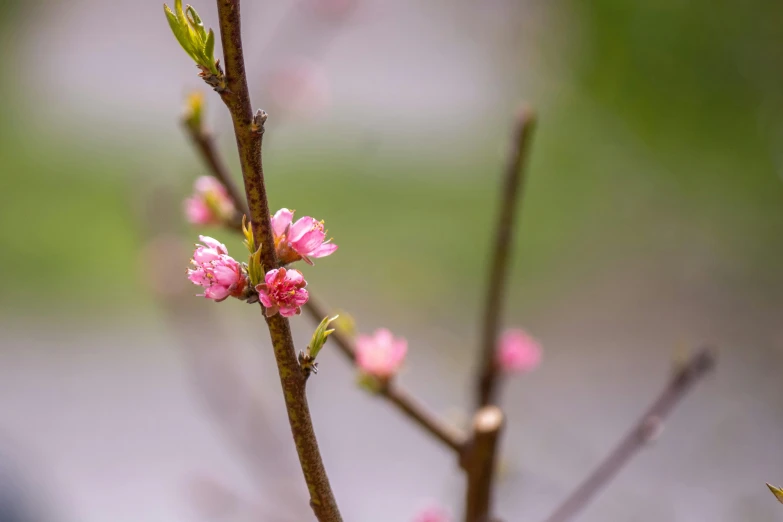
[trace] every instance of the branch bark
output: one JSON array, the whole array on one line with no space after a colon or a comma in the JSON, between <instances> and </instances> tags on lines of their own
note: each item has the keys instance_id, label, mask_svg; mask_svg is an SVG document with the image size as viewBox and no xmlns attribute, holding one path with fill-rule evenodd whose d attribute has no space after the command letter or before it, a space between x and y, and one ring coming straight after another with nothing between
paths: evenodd
<instances>
[{"instance_id":1,"label":"branch bark","mask_svg":"<svg viewBox=\"0 0 783 522\"><path fill-rule=\"evenodd\" d=\"M504 416L500 408L493 406L485 406L477 411L473 420L473 430L472 441L468 450L465 455L465 467L467 474L467 487L465 517L465 522L491 522L491 507L498 440L504 421Z\"/></svg>"},{"instance_id":2,"label":"branch bark","mask_svg":"<svg viewBox=\"0 0 783 522\"><path fill-rule=\"evenodd\" d=\"M278 267L270 221L270 215L264 180L261 152L266 115L261 111L253 114L246 77L241 36L240 11L240 0L217 0L220 30L225 62L227 89L221 93L221 97L231 113L255 242L261 249L261 258L266 271ZM310 504L318 520L322 522L342 522L341 516L329 482L318 446L306 397L306 378L299 366L288 320L279 314L270 317L265 317L272 342L288 414L289 422L302 470L310 495Z\"/></svg>"},{"instance_id":3,"label":"branch bark","mask_svg":"<svg viewBox=\"0 0 783 522\"><path fill-rule=\"evenodd\" d=\"M604 486L608 484L630 460L638 452L648 443L655 439L661 430L665 419L691 388L715 366L716 358L715 351L707 347L693 355L688 362L675 371L667 386L631 430L607 457L546 520L546 522L567 522L580 512Z\"/></svg>"},{"instance_id":4,"label":"branch bark","mask_svg":"<svg viewBox=\"0 0 783 522\"><path fill-rule=\"evenodd\" d=\"M524 166L535 121L534 112L524 105L518 112L514 127L501 193L501 205L495 230L495 238L482 324L481 339L481 360L476 392L478 408L497 402L497 388L498 374L495 362L495 354L499 325L502 313L508 267L511 251L518 204L524 188Z\"/></svg>"}]
</instances>

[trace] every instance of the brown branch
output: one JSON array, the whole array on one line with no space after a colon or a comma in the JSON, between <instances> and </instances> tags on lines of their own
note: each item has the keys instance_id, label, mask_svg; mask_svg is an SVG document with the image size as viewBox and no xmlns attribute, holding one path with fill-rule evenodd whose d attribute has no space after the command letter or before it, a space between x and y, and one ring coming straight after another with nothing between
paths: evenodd
<instances>
[{"instance_id":1,"label":"brown branch","mask_svg":"<svg viewBox=\"0 0 783 522\"><path fill-rule=\"evenodd\" d=\"M465 437L461 432L438 417L430 411L408 392L394 382L380 394L439 440L456 451L461 453ZM226 169L219 167L224 164L211 136L202 129L187 125L183 125L195 146L215 177L225 184L226 180L230 180L230 175ZM345 356L351 361L355 363L355 351L352 341L338 331L331 336ZM329 315L313 295L311 290L309 302L303 307L315 322L320 322L325 316ZM246 208L241 200L237 200L229 189L229 195L240 212L247 213ZM241 230L240 222L233 222L229 225L236 230Z\"/></svg>"},{"instance_id":2,"label":"brown branch","mask_svg":"<svg viewBox=\"0 0 783 522\"><path fill-rule=\"evenodd\" d=\"M485 406L477 411L473 420L473 435L470 447L465 456L465 467L467 474L467 484L465 522L491 522L491 505L498 439L504 422L503 412L497 406Z\"/></svg>"},{"instance_id":3,"label":"brown branch","mask_svg":"<svg viewBox=\"0 0 783 522\"><path fill-rule=\"evenodd\" d=\"M504 180L500 195L502 201L495 230L495 236L492 265L490 271L482 324L480 373L477 379L477 408L496 402L496 394L498 375L495 362L495 354L499 324L501 318L505 286L511 250L518 203L521 198L524 186L524 165L535 120L534 112L525 105L518 112L514 127L513 134L506 167Z\"/></svg>"},{"instance_id":4,"label":"brown branch","mask_svg":"<svg viewBox=\"0 0 783 522\"><path fill-rule=\"evenodd\" d=\"M240 9L240 0L217 0L220 30L225 62L227 89L220 94L231 114L237 145L255 242L261 249L261 261L267 270L278 267L270 221L270 215L264 180L261 154L263 133L266 115L263 111L253 114L247 83L241 38ZM317 519L322 522L338 522L342 519L325 470L318 446L306 397L306 378L299 366L288 320L279 314L269 317L265 317L271 338L288 414L289 422L303 474L309 490L311 506Z\"/></svg>"},{"instance_id":5,"label":"brown branch","mask_svg":"<svg viewBox=\"0 0 783 522\"><path fill-rule=\"evenodd\" d=\"M715 367L716 357L714 350L705 347L691 357L691 359L676 371L666 387L633 428L607 457L561 505L547 518L545 522L566 522L572 518L589 503L596 494L629 462L632 457L659 434L665 419L695 383Z\"/></svg>"},{"instance_id":6,"label":"brown branch","mask_svg":"<svg viewBox=\"0 0 783 522\"><path fill-rule=\"evenodd\" d=\"M396 382L393 381L379 391L379 395L390 402L417 424L434 437L452 449L460 456L465 446L465 436L458 429L447 423L429 410L409 393L399 386ZM356 351L352 340L338 329L329 337L334 340L341 351L352 363L356 361ZM313 297L311 292L310 298L304 307L305 310L315 322L319 322L329 314Z\"/></svg>"}]
</instances>

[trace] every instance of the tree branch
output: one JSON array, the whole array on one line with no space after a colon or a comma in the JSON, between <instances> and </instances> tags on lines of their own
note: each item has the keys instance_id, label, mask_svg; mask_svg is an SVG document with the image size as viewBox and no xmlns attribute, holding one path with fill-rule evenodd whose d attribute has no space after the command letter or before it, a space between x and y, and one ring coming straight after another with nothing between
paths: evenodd
<instances>
[{"instance_id":1,"label":"tree branch","mask_svg":"<svg viewBox=\"0 0 783 522\"><path fill-rule=\"evenodd\" d=\"M461 452L466 437L461 432L438 417L430 411L408 392L394 382L380 394L436 438L457 452ZM230 175L226 169L221 167L223 163L212 138L207 132L189 125L183 125L200 154L209 167L213 175L224 184L231 182ZM352 341L337 330L332 336L340 350L351 362L355 362L355 349ZM304 305L304 309L314 321L319 322L329 314L318 302L311 290L309 302ZM232 191L228 190L229 195L240 213L247 213L247 209L242 200L237 200ZM231 228L240 231L241 225L238 221L230 224Z\"/></svg>"},{"instance_id":2,"label":"tree branch","mask_svg":"<svg viewBox=\"0 0 783 522\"><path fill-rule=\"evenodd\" d=\"M469 450L465 453L465 467L467 474L467 488L465 518L465 522L491 522L491 505L498 439L504 422L504 416L500 408L493 406L485 406L477 411L473 420L473 435Z\"/></svg>"},{"instance_id":3,"label":"tree branch","mask_svg":"<svg viewBox=\"0 0 783 522\"><path fill-rule=\"evenodd\" d=\"M665 419L693 385L714 368L716 361L715 351L709 348L704 348L691 357L683 366L676 370L666 387L633 428L607 457L563 503L547 518L545 522L565 522L571 519L589 503L593 498L630 460L640 450L660 433Z\"/></svg>"},{"instance_id":4,"label":"tree branch","mask_svg":"<svg viewBox=\"0 0 783 522\"><path fill-rule=\"evenodd\" d=\"M477 379L477 408L496 402L496 392L498 376L495 360L495 355L499 325L502 313L505 286L511 250L513 242L513 233L518 204L524 188L524 164L534 126L535 116L530 107L524 106L518 111L514 126L503 183L500 194L501 202L496 228L492 263L490 271L482 324L480 372Z\"/></svg>"},{"instance_id":5,"label":"tree branch","mask_svg":"<svg viewBox=\"0 0 783 522\"><path fill-rule=\"evenodd\" d=\"M409 393L399 386L396 382L393 381L379 391L379 395L395 405L399 410L441 442L452 449L460 456L465 446L465 436L456 428L442 420L435 414L427 409ZM334 340L341 351L352 363L356 361L356 351L352 340L338 329L329 337ZM311 294L308 303L303 307L314 321L318 322L330 314L321 307Z\"/></svg>"},{"instance_id":6,"label":"tree branch","mask_svg":"<svg viewBox=\"0 0 783 522\"><path fill-rule=\"evenodd\" d=\"M266 270L278 267L270 221L270 215L264 180L261 153L266 114L261 111L253 115L246 77L241 38L240 0L217 0L220 30L225 62L227 89L220 93L231 114L238 150L255 242L261 249L261 260ZM270 317L265 317L271 338L288 414L289 422L303 474L309 490L311 507L320 522L341 522L342 519L325 470L312 423L306 396L306 378L299 366L288 320L279 314Z\"/></svg>"},{"instance_id":7,"label":"tree branch","mask_svg":"<svg viewBox=\"0 0 783 522\"><path fill-rule=\"evenodd\" d=\"M238 215L234 217L231 227L241 231L241 219L242 215L249 215L249 211L247 207L245 199L233 179L228 169L214 146L214 140L211 134L202 127L190 124L185 117L183 123L183 127L204 161L208 166L213 176L219 180L226 188L227 194L234 204Z\"/></svg>"}]
</instances>

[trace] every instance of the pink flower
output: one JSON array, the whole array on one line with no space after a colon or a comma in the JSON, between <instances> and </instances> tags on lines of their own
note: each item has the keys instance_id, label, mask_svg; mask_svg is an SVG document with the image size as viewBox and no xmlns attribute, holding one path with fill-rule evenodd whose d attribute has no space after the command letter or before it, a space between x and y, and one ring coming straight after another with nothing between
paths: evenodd
<instances>
[{"instance_id":1,"label":"pink flower","mask_svg":"<svg viewBox=\"0 0 783 522\"><path fill-rule=\"evenodd\" d=\"M319 64L304 58L290 58L283 64L272 69L268 82L268 97L281 113L305 119L310 119L327 112L331 104L331 91L329 78L324 69ZM346 9L341 6L334 6L338 9Z\"/></svg>"},{"instance_id":2,"label":"pink flower","mask_svg":"<svg viewBox=\"0 0 783 522\"><path fill-rule=\"evenodd\" d=\"M394 338L391 332L386 329L377 329L372 336L358 335L356 342L356 361L358 366L363 373L382 379L387 379L395 375L403 363L407 350L407 341L403 338Z\"/></svg>"},{"instance_id":3,"label":"pink flower","mask_svg":"<svg viewBox=\"0 0 783 522\"><path fill-rule=\"evenodd\" d=\"M450 522L451 518L449 513L441 508L437 507L431 507L425 509L418 513L416 517L413 522Z\"/></svg>"},{"instance_id":4,"label":"pink flower","mask_svg":"<svg viewBox=\"0 0 783 522\"><path fill-rule=\"evenodd\" d=\"M228 255L225 245L210 237L204 236L198 236L203 244L197 246L190 264L195 266L187 271L189 280L195 284L204 287L204 293L199 295L219 302L230 296L240 297L246 287L247 279L242 267L235 259Z\"/></svg>"},{"instance_id":5,"label":"pink flower","mask_svg":"<svg viewBox=\"0 0 783 522\"><path fill-rule=\"evenodd\" d=\"M215 178L211 176L203 176L196 179L194 183L194 195L185 200L184 204L187 220L193 225L217 225L223 223L234 215L236 210L228 195L226 188Z\"/></svg>"},{"instance_id":6,"label":"pink flower","mask_svg":"<svg viewBox=\"0 0 783 522\"><path fill-rule=\"evenodd\" d=\"M305 288L307 284L302 274L298 270L281 268L271 270L265 274L264 282L256 286L261 303L266 307L266 316L273 316L279 312L282 316L287 317L298 315L301 311L300 307L308 301L309 295Z\"/></svg>"},{"instance_id":7,"label":"pink flower","mask_svg":"<svg viewBox=\"0 0 783 522\"><path fill-rule=\"evenodd\" d=\"M496 362L501 370L507 372L526 372L534 370L540 364L542 355L540 344L521 329L509 329L504 332L499 341L498 349L496 355Z\"/></svg>"},{"instance_id":8,"label":"pink flower","mask_svg":"<svg viewBox=\"0 0 783 522\"><path fill-rule=\"evenodd\" d=\"M339 248L328 240L324 241L326 236L323 222L308 216L301 218L292 224L294 212L284 208L275 213L271 220L276 250L279 259L282 264L287 264L301 259L312 266L312 258L321 258L331 254Z\"/></svg>"}]
</instances>

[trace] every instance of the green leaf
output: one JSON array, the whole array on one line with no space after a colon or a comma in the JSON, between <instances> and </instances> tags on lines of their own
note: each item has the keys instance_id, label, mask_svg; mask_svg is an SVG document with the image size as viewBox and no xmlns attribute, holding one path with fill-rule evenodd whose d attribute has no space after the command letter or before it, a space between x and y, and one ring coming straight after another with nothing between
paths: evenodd
<instances>
[{"instance_id":1,"label":"green leaf","mask_svg":"<svg viewBox=\"0 0 783 522\"><path fill-rule=\"evenodd\" d=\"M308 345L307 354L311 360L315 360L318 354L323 347L329 335L334 332L334 329L327 329L330 323L338 318L338 316L330 317L326 316L318 325L313 334L310 344Z\"/></svg>"},{"instance_id":2,"label":"green leaf","mask_svg":"<svg viewBox=\"0 0 783 522\"><path fill-rule=\"evenodd\" d=\"M187 20L192 28L195 30L201 42L205 42L207 38L207 33L202 21L195 9L192 6L188 5L186 7L186 12Z\"/></svg>"},{"instance_id":3,"label":"green leaf","mask_svg":"<svg viewBox=\"0 0 783 522\"><path fill-rule=\"evenodd\" d=\"M194 53L192 42L190 35L190 30L186 20L177 16L176 11L177 5L178 3L181 11L181 0L176 0L175 5L175 13L164 3L164 11L171 29L175 37L181 46L191 58L196 59Z\"/></svg>"},{"instance_id":4,"label":"green leaf","mask_svg":"<svg viewBox=\"0 0 783 522\"><path fill-rule=\"evenodd\" d=\"M164 3L164 10L168 21L173 33L184 50L201 68L218 77L222 76L214 58L215 36L211 28L208 32L194 7L188 5L183 11L182 0L175 0L173 10Z\"/></svg>"},{"instance_id":5,"label":"green leaf","mask_svg":"<svg viewBox=\"0 0 783 522\"><path fill-rule=\"evenodd\" d=\"M783 489L780 488L767 483L767 486L776 498L782 505L783 503Z\"/></svg>"},{"instance_id":6,"label":"green leaf","mask_svg":"<svg viewBox=\"0 0 783 522\"><path fill-rule=\"evenodd\" d=\"M215 38L214 33L212 29L210 29L207 35L205 47L204 51L205 55L211 66L209 67L211 72L216 75L218 74L217 68L215 65L214 51L215 43Z\"/></svg>"}]
</instances>

